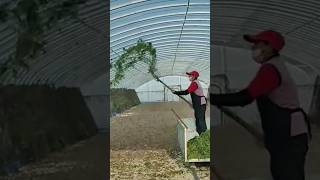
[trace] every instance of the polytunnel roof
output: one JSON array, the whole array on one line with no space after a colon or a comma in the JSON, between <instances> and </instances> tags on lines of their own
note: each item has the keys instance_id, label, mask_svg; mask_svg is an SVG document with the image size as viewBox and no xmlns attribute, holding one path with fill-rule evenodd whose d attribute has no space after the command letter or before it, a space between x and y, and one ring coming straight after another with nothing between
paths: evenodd
<instances>
[{"instance_id":1,"label":"polytunnel roof","mask_svg":"<svg viewBox=\"0 0 320 180\"><path fill-rule=\"evenodd\" d=\"M255 33L262 30L269 29L278 31L284 35L286 39L286 45L282 52L288 62L300 68L310 75L320 72L320 55L319 51L320 45L320 10L320 1L316 0L301 1L299 0L284 1L272 0L244 0L240 1L221 0L212 1L214 22L213 29L213 39L211 43L214 45L214 57L221 57L221 48L228 47L243 48L247 49L249 48L248 44L243 41L242 36L245 33Z\"/></svg>"},{"instance_id":2,"label":"polytunnel roof","mask_svg":"<svg viewBox=\"0 0 320 180\"><path fill-rule=\"evenodd\" d=\"M203 80L209 82L209 33L210 23L209 0L190 0L189 9L187 0L111 0L110 9L111 27L110 31L111 39L110 45L111 49L110 54L113 61L121 52L121 48L134 43L140 37L153 43L158 51L158 67L160 76L173 75L182 75L186 70L195 68L200 69ZM264 29L273 29L285 33L287 44L283 52L291 63L308 72L320 73L320 56L318 52L320 40L320 27L319 16L320 2L316 0L303 1L299 0L284 1L272 0L244 0L240 1L226 0L216 0L211 3L213 10L213 35L211 42L214 48L213 55L217 61L223 55L220 49L225 47L248 48L247 44L242 41L242 34L255 32ZM47 33L46 39L48 43L45 47L47 52L32 63L30 71L20 70L17 81L13 81L9 75L2 79L5 83L30 84L51 83L60 86L78 86L92 81L106 74L108 41L106 43L107 29L106 25L108 1L100 0L88 0L88 2L80 8L80 17L86 24L71 20L65 22L62 29L56 28ZM14 51L14 44L16 40L16 33L6 24L0 23L0 62L3 63L10 52ZM126 79L119 85L123 87L136 88L144 82L151 80L151 76L144 74L147 68L142 64L127 72ZM176 48L178 44L182 27L183 29L178 49ZM188 12L183 26L184 18L188 8Z\"/></svg>"},{"instance_id":3,"label":"polytunnel roof","mask_svg":"<svg viewBox=\"0 0 320 180\"><path fill-rule=\"evenodd\" d=\"M47 43L45 46L46 54L41 55L30 63L31 67L29 71L23 69L19 71L18 78L14 81L12 77L8 74L1 80L6 84L12 83L19 84L54 84L57 86L74 86L78 87L84 84L92 81L106 74L107 70L107 53L108 43L106 39L108 29L106 20L107 18L108 1L100 0L88 0L85 4L80 6L79 11L79 18L83 23L77 20L71 19L63 21L59 26L46 33L45 40ZM16 33L9 25L9 23L0 23L0 64L6 61L9 54L15 50L16 37ZM2 1L2 3L7 1Z\"/></svg>"},{"instance_id":4,"label":"polytunnel roof","mask_svg":"<svg viewBox=\"0 0 320 180\"><path fill-rule=\"evenodd\" d=\"M198 70L200 74L200 79L208 83L210 78L210 44L210 0L174 0L135 0L131 1L123 0L111 0L110 26L111 44L110 53L111 61L114 62L121 55L123 48L127 48L135 44L139 38L151 43L157 49L157 67L159 76L184 75L186 71L193 70ZM143 62L128 71L124 80L122 80L118 87L136 88L145 83L153 79L151 75L147 73L148 68ZM115 72L111 70L111 79Z\"/></svg>"}]
</instances>

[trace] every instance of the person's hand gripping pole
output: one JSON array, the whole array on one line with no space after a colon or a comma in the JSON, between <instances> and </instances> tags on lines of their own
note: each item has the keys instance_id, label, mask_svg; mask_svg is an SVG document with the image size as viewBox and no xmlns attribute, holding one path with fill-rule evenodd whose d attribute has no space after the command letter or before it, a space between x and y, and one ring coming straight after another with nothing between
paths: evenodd
<instances>
[{"instance_id":1,"label":"person's hand gripping pole","mask_svg":"<svg viewBox=\"0 0 320 180\"><path fill-rule=\"evenodd\" d=\"M188 104L193 110L193 107L191 103L186 99L180 95L176 94L176 91L175 91L162 81L159 77L154 74L151 75L156 79L154 80L156 80L162 84L167 88L174 94L178 96L187 103L188 103Z\"/></svg>"}]
</instances>

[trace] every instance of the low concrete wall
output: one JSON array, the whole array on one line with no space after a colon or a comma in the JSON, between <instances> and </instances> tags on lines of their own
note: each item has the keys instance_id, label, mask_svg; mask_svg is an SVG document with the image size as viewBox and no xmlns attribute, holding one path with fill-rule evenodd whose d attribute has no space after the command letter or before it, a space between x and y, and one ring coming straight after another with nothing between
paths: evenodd
<instances>
[{"instance_id":1,"label":"low concrete wall","mask_svg":"<svg viewBox=\"0 0 320 180\"><path fill-rule=\"evenodd\" d=\"M88 96L85 96L84 98L88 107L92 113L96 125L100 132L106 132L107 127L109 124L107 110L109 101L107 101L107 95L92 95Z\"/></svg>"},{"instance_id":2,"label":"low concrete wall","mask_svg":"<svg viewBox=\"0 0 320 180\"><path fill-rule=\"evenodd\" d=\"M78 88L60 88L56 89L45 86L7 86L0 88L0 173L9 173L22 164L39 159L51 152L61 149L66 146L97 134L97 129L89 110Z\"/></svg>"},{"instance_id":3,"label":"low concrete wall","mask_svg":"<svg viewBox=\"0 0 320 180\"><path fill-rule=\"evenodd\" d=\"M122 89L118 88L120 89L111 89L110 103L111 107L111 112L114 113L119 113L124 111L136 105L140 104L140 101L135 90L131 89Z\"/></svg>"}]
</instances>

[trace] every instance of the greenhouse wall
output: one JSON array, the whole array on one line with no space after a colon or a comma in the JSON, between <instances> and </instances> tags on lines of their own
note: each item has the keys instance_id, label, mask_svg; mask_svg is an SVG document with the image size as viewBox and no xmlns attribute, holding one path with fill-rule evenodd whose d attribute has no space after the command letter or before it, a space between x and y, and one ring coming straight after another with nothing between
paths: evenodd
<instances>
[{"instance_id":1,"label":"greenhouse wall","mask_svg":"<svg viewBox=\"0 0 320 180\"><path fill-rule=\"evenodd\" d=\"M219 75L223 74L227 77L229 82L227 91L231 91L235 92L247 87L252 80L259 69L259 65L253 61L250 54L248 50L237 48L233 48L221 47L216 49L220 50L219 57L216 53L215 57L220 59L213 62L213 71L212 80L215 75ZM316 75L311 72L307 72L300 68L292 64L294 62L286 62L288 69L294 80L297 85L300 103L302 108L307 112L310 110L313 92L315 79ZM253 103L244 107L232 107L231 109L238 113L238 115L247 121L256 124L260 127L260 118L255 101ZM216 115L219 112L214 108L212 108ZM219 121L217 118L213 117L214 121ZM215 89L215 93L219 93L218 89ZM215 84L215 81L211 82Z\"/></svg>"},{"instance_id":2,"label":"greenhouse wall","mask_svg":"<svg viewBox=\"0 0 320 180\"><path fill-rule=\"evenodd\" d=\"M152 80L142 85L135 90L141 102L158 102L183 101L176 95L172 94L170 90L160 83L154 80ZM164 82L171 88L178 91L187 89L190 84L190 82L187 77L179 76L169 76L165 77L159 78ZM208 85L200 81L201 84L204 91L204 94L207 95L208 89ZM188 94L185 98L190 101L192 100Z\"/></svg>"}]
</instances>

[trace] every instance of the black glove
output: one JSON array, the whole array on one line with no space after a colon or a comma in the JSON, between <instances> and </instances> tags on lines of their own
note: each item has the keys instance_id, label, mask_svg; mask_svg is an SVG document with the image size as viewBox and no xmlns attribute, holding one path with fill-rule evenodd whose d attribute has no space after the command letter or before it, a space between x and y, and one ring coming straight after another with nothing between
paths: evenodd
<instances>
[{"instance_id":1,"label":"black glove","mask_svg":"<svg viewBox=\"0 0 320 180\"><path fill-rule=\"evenodd\" d=\"M247 90L243 90L235 93L222 94L218 94L210 93L210 102L212 105L223 106L244 106L251 103L254 99L250 96Z\"/></svg>"},{"instance_id":2,"label":"black glove","mask_svg":"<svg viewBox=\"0 0 320 180\"><path fill-rule=\"evenodd\" d=\"M180 95L186 95L190 93L186 90L184 91L174 91L173 94Z\"/></svg>"}]
</instances>

